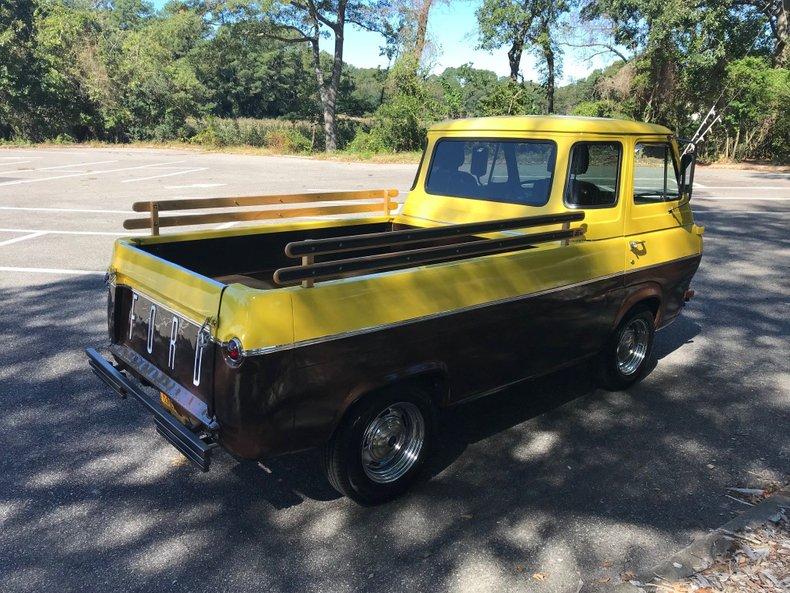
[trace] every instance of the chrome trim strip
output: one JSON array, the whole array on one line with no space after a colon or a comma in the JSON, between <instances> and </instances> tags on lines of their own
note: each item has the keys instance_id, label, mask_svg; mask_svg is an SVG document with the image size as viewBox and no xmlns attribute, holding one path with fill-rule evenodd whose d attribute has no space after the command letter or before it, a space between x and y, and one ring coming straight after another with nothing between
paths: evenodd
<instances>
[{"instance_id":1,"label":"chrome trim strip","mask_svg":"<svg viewBox=\"0 0 790 593\"><path fill-rule=\"evenodd\" d=\"M246 350L242 351L244 356L253 356L266 354L308 346L330 341L366 334L385 329L393 328L452 315L464 313L490 306L494 306L541 296L563 290L567 290L620 276L626 277L630 274L687 260L699 258L700 254L696 254L625 272L625 271L602 276L576 283L564 285L524 295L520 295L468 306L450 311L444 311L387 324L378 325L333 335L299 341L293 343ZM227 343L217 340L212 340L223 348Z\"/></svg>"}]
</instances>

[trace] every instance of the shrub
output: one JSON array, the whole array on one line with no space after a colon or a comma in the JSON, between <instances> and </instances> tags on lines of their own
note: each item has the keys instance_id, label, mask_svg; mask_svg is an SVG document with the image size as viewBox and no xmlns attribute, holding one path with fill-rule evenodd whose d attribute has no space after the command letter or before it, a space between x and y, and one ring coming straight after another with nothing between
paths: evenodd
<instances>
[{"instance_id":1,"label":"shrub","mask_svg":"<svg viewBox=\"0 0 790 593\"><path fill-rule=\"evenodd\" d=\"M278 152L285 153L295 153L306 152L311 149L311 141L298 130L294 128L286 128L278 130L269 130L266 134L265 138L266 146Z\"/></svg>"},{"instance_id":2,"label":"shrub","mask_svg":"<svg viewBox=\"0 0 790 593\"><path fill-rule=\"evenodd\" d=\"M387 151L388 148L377 133L376 134L360 129L351 141L346 147L347 151L362 154L369 154Z\"/></svg>"}]
</instances>

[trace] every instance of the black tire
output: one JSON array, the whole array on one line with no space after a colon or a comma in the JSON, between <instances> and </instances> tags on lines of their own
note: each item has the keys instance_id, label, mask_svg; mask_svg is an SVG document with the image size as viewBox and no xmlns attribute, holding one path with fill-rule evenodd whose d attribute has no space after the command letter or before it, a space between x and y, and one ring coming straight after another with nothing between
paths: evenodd
<instances>
[{"instance_id":1,"label":"black tire","mask_svg":"<svg viewBox=\"0 0 790 593\"><path fill-rule=\"evenodd\" d=\"M377 505L392 499L404 493L419 475L431 451L436 433L434 408L429 396L416 386L410 384L383 390L365 397L353 406L346 414L331 440L324 448L323 456L324 468L329 482L336 490L363 505ZM364 443L372 443L373 439L365 439L366 434L390 434L385 431L365 432L377 426L397 426L400 417L404 442L415 443L418 439L412 437L419 432L419 424L415 412L422 418L422 444L413 456L402 455L402 459L416 457L416 461L402 461L408 467L396 478L386 482L377 481L371 478L370 472L381 480L382 476L376 473L383 471L376 466L377 462L374 458L367 464L363 462L363 449L368 456L376 447L365 448ZM390 451L400 451L387 441Z\"/></svg>"},{"instance_id":2,"label":"black tire","mask_svg":"<svg viewBox=\"0 0 790 593\"><path fill-rule=\"evenodd\" d=\"M599 357L598 370L599 382L602 387L614 391L624 390L641 380L647 372L652 356L655 332L655 322L653 313L646 307L638 306L628 312L616 329L609 338ZM641 348L624 348L628 343L628 336L624 337L625 332L634 332L636 327L637 332L644 328L645 332L644 352L640 356ZM618 356L618 351L621 345L621 340L625 340L622 353ZM631 359L628 354L635 354ZM641 336L639 339L641 345Z\"/></svg>"}]
</instances>

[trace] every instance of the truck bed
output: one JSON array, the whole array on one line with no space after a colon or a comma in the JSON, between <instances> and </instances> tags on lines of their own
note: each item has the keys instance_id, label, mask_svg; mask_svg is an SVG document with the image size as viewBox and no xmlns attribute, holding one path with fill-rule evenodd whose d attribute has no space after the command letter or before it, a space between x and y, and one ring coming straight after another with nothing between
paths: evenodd
<instances>
[{"instance_id":1,"label":"truck bed","mask_svg":"<svg viewBox=\"0 0 790 593\"><path fill-rule=\"evenodd\" d=\"M192 271L225 284L239 283L257 289L266 290L280 288L273 278L274 271L280 268L295 265L296 261L286 255L284 250L287 243L311 239L318 239L419 228L390 222L377 222L366 224L359 224L252 234L244 234L219 237L145 244L138 246L141 250ZM420 246L436 246L471 241L476 237L461 236L440 240L426 241ZM373 248L357 255L370 255L401 250L409 247L395 245L384 248Z\"/></svg>"}]
</instances>

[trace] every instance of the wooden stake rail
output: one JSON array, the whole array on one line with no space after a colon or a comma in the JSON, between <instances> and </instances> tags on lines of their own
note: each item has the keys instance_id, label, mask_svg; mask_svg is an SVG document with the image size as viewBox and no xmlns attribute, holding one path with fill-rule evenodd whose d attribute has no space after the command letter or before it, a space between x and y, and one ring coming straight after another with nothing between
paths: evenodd
<instances>
[{"instance_id":1,"label":"wooden stake rail","mask_svg":"<svg viewBox=\"0 0 790 593\"><path fill-rule=\"evenodd\" d=\"M183 199L135 202L132 211L149 213L149 217L128 219L123 222L124 229L130 230L150 228L153 235L159 235L160 227L169 227L243 221L271 220L346 214L379 212L387 216L399 206L394 199L400 193L394 189L379 189L343 192L316 192L296 194L194 199ZM287 204L304 204L308 206L299 208L250 210L163 216L160 213L188 210L199 210L223 208L240 208L258 206L275 206Z\"/></svg>"}]
</instances>

